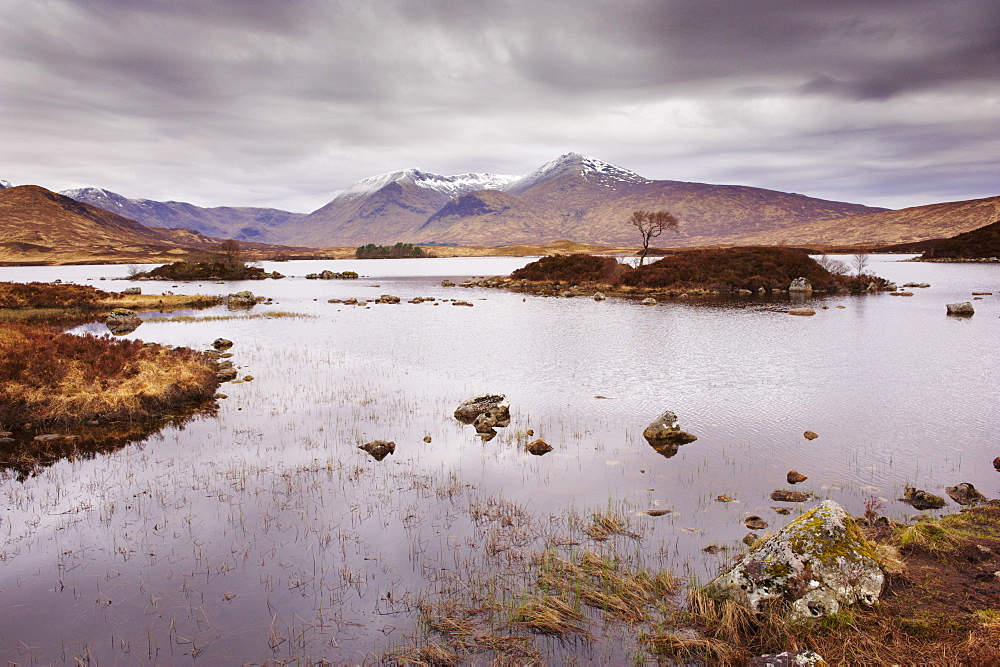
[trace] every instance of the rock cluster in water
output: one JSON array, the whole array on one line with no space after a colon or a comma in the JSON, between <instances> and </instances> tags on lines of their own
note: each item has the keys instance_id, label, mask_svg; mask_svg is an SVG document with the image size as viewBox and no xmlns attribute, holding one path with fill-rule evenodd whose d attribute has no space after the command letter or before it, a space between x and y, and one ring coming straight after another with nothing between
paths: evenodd
<instances>
[{"instance_id":1,"label":"rock cluster in water","mask_svg":"<svg viewBox=\"0 0 1000 667\"><path fill-rule=\"evenodd\" d=\"M455 411L454 417L462 423L471 424L475 427L477 433L485 440L492 439L496 434L495 427L507 427L510 423L509 403L504 394L480 394L464 401Z\"/></svg>"}]
</instances>

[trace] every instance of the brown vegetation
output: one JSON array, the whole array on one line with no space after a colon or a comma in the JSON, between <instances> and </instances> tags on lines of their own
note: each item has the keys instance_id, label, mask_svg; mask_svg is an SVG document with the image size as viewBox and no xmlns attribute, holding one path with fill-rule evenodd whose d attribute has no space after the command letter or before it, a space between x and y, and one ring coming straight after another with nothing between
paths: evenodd
<instances>
[{"instance_id":1,"label":"brown vegetation","mask_svg":"<svg viewBox=\"0 0 1000 667\"><path fill-rule=\"evenodd\" d=\"M124 294L104 291L84 285L40 283L16 283L0 282L0 322L17 323L32 323L56 326L70 326L98 319L115 308L127 308L134 311L167 311L185 308L205 308L223 303L221 298L206 296Z\"/></svg>"},{"instance_id":2,"label":"brown vegetation","mask_svg":"<svg viewBox=\"0 0 1000 667\"><path fill-rule=\"evenodd\" d=\"M0 423L10 427L27 423L37 425L71 425L93 420L141 420L158 416L175 408L211 398L218 385L214 370L200 353L186 348L171 349L137 340L122 340L65 334L23 325L3 325L0 329Z\"/></svg>"},{"instance_id":3,"label":"brown vegetation","mask_svg":"<svg viewBox=\"0 0 1000 667\"><path fill-rule=\"evenodd\" d=\"M732 292L742 289L755 290L787 289L793 279L805 277L816 291L834 291L842 289L861 292L874 282L880 288L887 282L872 275L850 276L831 272L812 259L805 251L781 248L741 247L736 248L695 250L671 254L649 265L635 268L619 264L612 258L578 255L545 257L512 273L510 279L532 281L559 281L567 283L604 285L613 288L633 288L645 290L692 290L696 289Z\"/></svg>"}]
</instances>

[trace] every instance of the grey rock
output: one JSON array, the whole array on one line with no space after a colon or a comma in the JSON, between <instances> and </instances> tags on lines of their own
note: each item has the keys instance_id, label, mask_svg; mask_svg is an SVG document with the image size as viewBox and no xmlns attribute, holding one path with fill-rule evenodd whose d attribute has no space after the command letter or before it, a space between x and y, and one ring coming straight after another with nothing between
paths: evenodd
<instances>
[{"instance_id":1,"label":"grey rock","mask_svg":"<svg viewBox=\"0 0 1000 667\"><path fill-rule=\"evenodd\" d=\"M948 315L961 316L969 316L973 315L975 311L971 302L965 301L967 302L963 302L948 304L946 306Z\"/></svg>"},{"instance_id":2,"label":"grey rock","mask_svg":"<svg viewBox=\"0 0 1000 667\"><path fill-rule=\"evenodd\" d=\"M648 297L643 299L640 303L643 305L649 306L653 306L657 305L657 300L651 297Z\"/></svg>"},{"instance_id":3,"label":"grey rock","mask_svg":"<svg viewBox=\"0 0 1000 667\"><path fill-rule=\"evenodd\" d=\"M669 445L676 446L686 444L697 440L696 436L680 430L677 415L670 411L666 411L659 416L644 429L643 436L654 447Z\"/></svg>"},{"instance_id":4,"label":"grey rock","mask_svg":"<svg viewBox=\"0 0 1000 667\"><path fill-rule=\"evenodd\" d=\"M123 290L121 294L128 295L139 295L142 293L141 288L137 287L130 287Z\"/></svg>"},{"instance_id":5,"label":"grey rock","mask_svg":"<svg viewBox=\"0 0 1000 667\"><path fill-rule=\"evenodd\" d=\"M601 301L606 300L606 297L602 292L598 291L593 295L593 299L596 301Z\"/></svg>"},{"instance_id":6,"label":"grey rock","mask_svg":"<svg viewBox=\"0 0 1000 667\"><path fill-rule=\"evenodd\" d=\"M480 394L464 401L455 411L454 416L458 421L467 424L474 424L480 415L485 415L494 421L493 426L504 427L508 426L510 422L509 404L504 394Z\"/></svg>"},{"instance_id":7,"label":"grey rock","mask_svg":"<svg viewBox=\"0 0 1000 667\"><path fill-rule=\"evenodd\" d=\"M791 602L790 616L795 619L814 618L836 613L842 605L860 603L871 605L878 601L885 577L876 558L873 545L864 538L852 517L836 502L828 500L801 516L741 558L737 563L706 586L706 591L715 597L733 599L756 609L762 601L777 599Z\"/></svg>"},{"instance_id":8,"label":"grey rock","mask_svg":"<svg viewBox=\"0 0 1000 667\"><path fill-rule=\"evenodd\" d=\"M792 280L787 291L798 293L811 293L813 289L810 282L805 277L799 277Z\"/></svg>"}]
</instances>

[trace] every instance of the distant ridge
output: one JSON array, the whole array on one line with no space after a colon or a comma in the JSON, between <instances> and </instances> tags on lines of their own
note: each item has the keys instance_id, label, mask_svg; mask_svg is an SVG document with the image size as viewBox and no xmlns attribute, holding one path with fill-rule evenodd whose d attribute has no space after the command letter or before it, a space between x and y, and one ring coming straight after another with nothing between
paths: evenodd
<instances>
[{"instance_id":1,"label":"distant ridge","mask_svg":"<svg viewBox=\"0 0 1000 667\"><path fill-rule=\"evenodd\" d=\"M203 208L188 203L172 201L162 202L145 199L133 199L105 189L91 187L61 191L62 195L118 214L140 222L147 226L191 229L208 236L264 243L279 243L285 235L281 228L305 217L305 214L287 212L279 209L246 207L225 207Z\"/></svg>"},{"instance_id":2,"label":"distant ridge","mask_svg":"<svg viewBox=\"0 0 1000 667\"><path fill-rule=\"evenodd\" d=\"M473 173L445 176L411 168L363 178L340 191L326 204L308 215L266 208L236 207L201 208L188 203L130 199L98 187L68 191L63 194L156 227L187 228L205 235L279 244L318 247L355 247L370 243L441 243L495 247L519 244L542 245L563 239L594 245L635 246L640 241L626 221L633 210L669 210L680 219L680 228L659 238L659 246L747 245L751 244L815 246L883 245L951 236L992 222L995 198L938 204L898 211L745 186L648 179L633 171L571 151L522 176Z\"/></svg>"}]
</instances>

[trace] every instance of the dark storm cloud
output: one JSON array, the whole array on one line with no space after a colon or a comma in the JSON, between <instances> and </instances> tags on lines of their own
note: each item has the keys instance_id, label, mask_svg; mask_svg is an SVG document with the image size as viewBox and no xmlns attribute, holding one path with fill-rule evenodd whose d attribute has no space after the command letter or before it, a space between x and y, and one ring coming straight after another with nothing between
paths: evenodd
<instances>
[{"instance_id":1,"label":"dark storm cloud","mask_svg":"<svg viewBox=\"0 0 1000 667\"><path fill-rule=\"evenodd\" d=\"M0 178L56 188L95 184L135 196L183 199L204 204L267 204L302 209L317 207L356 178L411 166L442 172L484 171L523 173L569 149L589 153L655 178L743 183L842 199L896 205L997 194L1000 153L1000 5L990 1L842 2L678 0L656 2L392 0L329 2L314 0L0 0Z\"/></svg>"}]
</instances>

